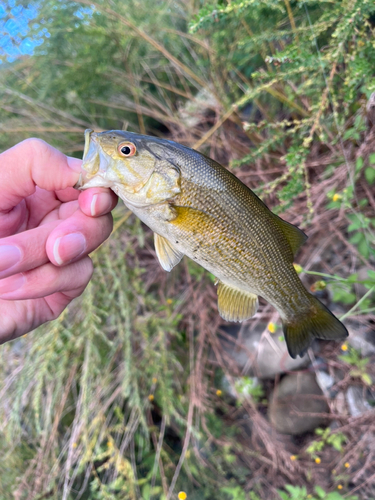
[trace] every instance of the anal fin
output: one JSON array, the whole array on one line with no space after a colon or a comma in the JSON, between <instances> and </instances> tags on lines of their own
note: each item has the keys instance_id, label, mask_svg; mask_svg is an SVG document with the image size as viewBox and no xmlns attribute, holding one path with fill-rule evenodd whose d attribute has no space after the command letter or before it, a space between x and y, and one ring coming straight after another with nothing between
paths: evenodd
<instances>
[{"instance_id":1,"label":"anal fin","mask_svg":"<svg viewBox=\"0 0 375 500\"><path fill-rule=\"evenodd\" d=\"M184 254L175 248L173 246L167 239L155 233L154 234L154 240L155 250L159 261L163 269L169 272L176 265L180 262Z\"/></svg>"},{"instance_id":2,"label":"anal fin","mask_svg":"<svg viewBox=\"0 0 375 500\"><path fill-rule=\"evenodd\" d=\"M227 285L219 281L217 292L218 296L218 308L220 316L227 321L236 321L240 322L250 318L255 314L258 308L258 299L257 295L251 293L229 285Z\"/></svg>"}]
</instances>

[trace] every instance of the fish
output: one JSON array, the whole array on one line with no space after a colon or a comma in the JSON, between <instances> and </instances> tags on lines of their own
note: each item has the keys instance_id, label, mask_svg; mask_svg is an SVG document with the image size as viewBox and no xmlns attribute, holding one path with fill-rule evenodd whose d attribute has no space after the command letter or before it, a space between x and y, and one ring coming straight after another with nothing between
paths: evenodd
<instances>
[{"instance_id":1,"label":"fish","mask_svg":"<svg viewBox=\"0 0 375 500\"><path fill-rule=\"evenodd\" d=\"M112 189L130 210L153 231L156 255L163 269L170 272L185 255L213 274L216 278L219 314L227 321L241 322L254 316L258 308L258 296L262 297L276 309L280 316L288 351L291 357L302 356L315 338L329 340L344 340L348 335L347 329L324 304L306 290L293 265L295 255L307 238L303 231L271 212L260 198L227 169L206 155L170 140L124 131L114 130L95 133L89 128L85 133L85 144L81 174L75 188L105 187Z\"/></svg>"}]
</instances>

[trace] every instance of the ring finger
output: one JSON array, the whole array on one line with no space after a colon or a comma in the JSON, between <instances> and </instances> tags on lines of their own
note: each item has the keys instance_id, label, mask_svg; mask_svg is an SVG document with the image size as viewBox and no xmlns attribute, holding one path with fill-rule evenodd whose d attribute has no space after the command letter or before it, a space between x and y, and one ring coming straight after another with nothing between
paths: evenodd
<instances>
[{"instance_id":1,"label":"ring finger","mask_svg":"<svg viewBox=\"0 0 375 500\"><path fill-rule=\"evenodd\" d=\"M50 263L41 266L35 269L14 275L4 279L0 280L0 298L6 300L16 300L35 299L45 297L60 292L77 289L88 282L92 275L93 269L92 261L88 256L84 258L61 268L59 268Z\"/></svg>"}]
</instances>

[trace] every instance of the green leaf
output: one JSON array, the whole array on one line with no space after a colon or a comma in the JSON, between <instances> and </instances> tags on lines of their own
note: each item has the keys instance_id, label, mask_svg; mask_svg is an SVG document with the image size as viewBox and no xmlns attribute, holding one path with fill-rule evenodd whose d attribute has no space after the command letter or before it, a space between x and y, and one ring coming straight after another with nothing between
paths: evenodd
<instances>
[{"instance_id":1,"label":"green leaf","mask_svg":"<svg viewBox=\"0 0 375 500\"><path fill-rule=\"evenodd\" d=\"M364 238L364 235L360 232L358 232L349 238L350 243L355 244L355 245L360 243ZM357 229L356 227L355 229Z\"/></svg>"},{"instance_id":2,"label":"green leaf","mask_svg":"<svg viewBox=\"0 0 375 500\"><path fill-rule=\"evenodd\" d=\"M360 228L361 226L361 224L359 220L358 221L353 223L348 226L348 232L351 232L355 230Z\"/></svg>"},{"instance_id":3,"label":"green leaf","mask_svg":"<svg viewBox=\"0 0 375 500\"><path fill-rule=\"evenodd\" d=\"M319 498L324 499L326 496L326 492L319 486L315 486L315 491L319 497Z\"/></svg>"},{"instance_id":4,"label":"green leaf","mask_svg":"<svg viewBox=\"0 0 375 500\"><path fill-rule=\"evenodd\" d=\"M371 167L367 167L369 168L366 168L364 173L365 175L366 180L370 185L374 183L375 181L375 168Z\"/></svg>"},{"instance_id":5,"label":"green leaf","mask_svg":"<svg viewBox=\"0 0 375 500\"><path fill-rule=\"evenodd\" d=\"M328 209L336 209L340 208L341 204L341 201L332 201L328 203L327 206Z\"/></svg>"},{"instance_id":6,"label":"green leaf","mask_svg":"<svg viewBox=\"0 0 375 500\"><path fill-rule=\"evenodd\" d=\"M353 138L355 131L355 129L354 128L350 128L346 130L343 136L343 140L347 140L348 139Z\"/></svg>"},{"instance_id":7,"label":"green leaf","mask_svg":"<svg viewBox=\"0 0 375 500\"><path fill-rule=\"evenodd\" d=\"M342 495L337 492L331 492L326 496L326 500L343 500L343 499Z\"/></svg>"},{"instance_id":8,"label":"green leaf","mask_svg":"<svg viewBox=\"0 0 375 500\"><path fill-rule=\"evenodd\" d=\"M375 165L375 153L371 153L369 156L369 162L371 165Z\"/></svg>"},{"instance_id":9,"label":"green leaf","mask_svg":"<svg viewBox=\"0 0 375 500\"><path fill-rule=\"evenodd\" d=\"M367 373L363 373L361 376L362 381L368 386L371 386L372 384L372 380L371 376Z\"/></svg>"},{"instance_id":10,"label":"green leaf","mask_svg":"<svg viewBox=\"0 0 375 500\"><path fill-rule=\"evenodd\" d=\"M368 244L365 238L363 238L363 239L358 245L358 250L362 256L368 259L370 251Z\"/></svg>"},{"instance_id":11,"label":"green leaf","mask_svg":"<svg viewBox=\"0 0 375 500\"><path fill-rule=\"evenodd\" d=\"M363 167L364 161L362 157L358 157L356 161L356 168L355 170L357 174L361 169Z\"/></svg>"},{"instance_id":12,"label":"green leaf","mask_svg":"<svg viewBox=\"0 0 375 500\"><path fill-rule=\"evenodd\" d=\"M354 273L356 274L349 275L347 279L347 282L350 283L356 283L358 280L358 273Z\"/></svg>"}]
</instances>

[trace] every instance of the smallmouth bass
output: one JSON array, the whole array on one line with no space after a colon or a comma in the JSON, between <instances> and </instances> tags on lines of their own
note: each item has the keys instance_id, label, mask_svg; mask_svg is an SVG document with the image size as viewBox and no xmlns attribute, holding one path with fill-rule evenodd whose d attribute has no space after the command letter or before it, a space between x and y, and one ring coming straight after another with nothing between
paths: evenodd
<instances>
[{"instance_id":1,"label":"smallmouth bass","mask_svg":"<svg viewBox=\"0 0 375 500\"><path fill-rule=\"evenodd\" d=\"M293 266L294 255L307 238L303 232L271 212L263 202L235 176L215 161L196 151L171 141L123 131L109 131L98 133L86 129L84 155L80 180L75 187L82 189L93 187L107 187L112 189L124 202L154 233L155 250L161 266L168 272L186 255L208 270L217 278L218 308L220 315L228 321L242 321L254 316L258 307L258 296L262 296L277 309L282 320L283 329L289 353L293 358L304 353L314 339L341 340L347 337L348 333L344 325L316 298L305 289Z\"/></svg>"}]
</instances>

